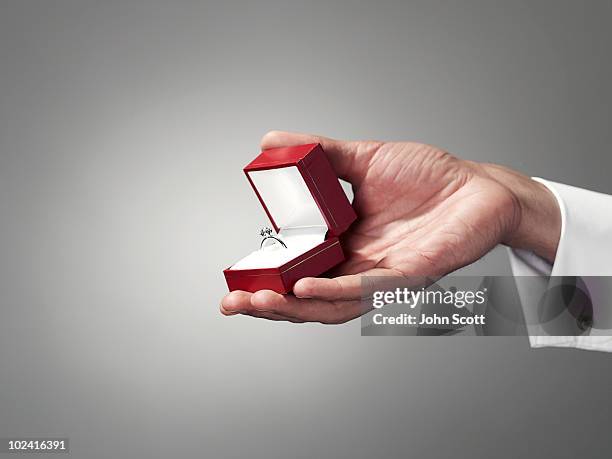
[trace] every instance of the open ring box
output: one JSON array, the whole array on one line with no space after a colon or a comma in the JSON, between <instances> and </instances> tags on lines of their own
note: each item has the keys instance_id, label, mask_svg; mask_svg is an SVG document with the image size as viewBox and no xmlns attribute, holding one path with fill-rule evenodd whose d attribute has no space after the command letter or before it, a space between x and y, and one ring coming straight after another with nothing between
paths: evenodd
<instances>
[{"instance_id":1,"label":"open ring box","mask_svg":"<svg viewBox=\"0 0 612 459\"><path fill-rule=\"evenodd\" d=\"M291 291L296 281L302 278L318 276L343 261L344 257L338 236L346 230L357 217L337 177L320 144L303 145L265 150L243 169L279 238L287 245L286 249L279 244L272 251L265 247L251 253L223 272L230 291L241 290L252 292L267 289L285 294Z\"/></svg>"}]
</instances>

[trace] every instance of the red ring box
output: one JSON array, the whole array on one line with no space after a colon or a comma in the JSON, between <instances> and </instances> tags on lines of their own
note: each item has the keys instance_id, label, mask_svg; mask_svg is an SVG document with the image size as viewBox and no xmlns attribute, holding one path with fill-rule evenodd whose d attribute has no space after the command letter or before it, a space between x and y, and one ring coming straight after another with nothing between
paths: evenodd
<instances>
[{"instance_id":1,"label":"red ring box","mask_svg":"<svg viewBox=\"0 0 612 459\"><path fill-rule=\"evenodd\" d=\"M338 236L347 230L357 217L329 161L320 144L303 145L265 150L243 169L247 177L277 234L287 244L287 250L278 245L271 250L264 248L253 252L224 271L225 278L230 291L239 290L254 292L265 288L283 294L291 292L296 281L304 277L312 277L320 275L345 260Z\"/></svg>"}]
</instances>

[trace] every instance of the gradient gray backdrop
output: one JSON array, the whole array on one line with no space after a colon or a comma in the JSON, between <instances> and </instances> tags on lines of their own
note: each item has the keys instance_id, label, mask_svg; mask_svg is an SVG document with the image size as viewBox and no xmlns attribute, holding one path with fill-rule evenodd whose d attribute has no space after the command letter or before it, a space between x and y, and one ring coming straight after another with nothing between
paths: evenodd
<instances>
[{"instance_id":1,"label":"gradient gray backdrop","mask_svg":"<svg viewBox=\"0 0 612 459\"><path fill-rule=\"evenodd\" d=\"M312 1L306 2L54 1L0 0L0 436L69 436L74 457L339 458L425 458L610 457L612 355L557 349L531 350L526 338L360 338L359 321L341 326L298 325L219 315L217 302L226 291L222 269L253 248L265 218L240 169L257 154L260 136L270 129L301 130L344 138L410 139L436 144L468 159L501 163L531 174L611 193L612 2L511 1ZM500 248L470 269L483 274L509 273L505 250Z\"/></svg>"}]
</instances>

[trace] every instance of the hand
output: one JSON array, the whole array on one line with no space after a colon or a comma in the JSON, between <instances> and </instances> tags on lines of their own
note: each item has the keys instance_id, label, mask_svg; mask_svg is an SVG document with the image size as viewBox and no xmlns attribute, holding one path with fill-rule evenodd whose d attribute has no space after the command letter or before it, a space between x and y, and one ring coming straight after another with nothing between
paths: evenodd
<instances>
[{"instance_id":1,"label":"hand","mask_svg":"<svg viewBox=\"0 0 612 459\"><path fill-rule=\"evenodd\" d=\"M556 200L546 187L521 174L496 165L475 163L459 159L433 146L408 142L342 141L315 136L272 131L262 138L262 149L310 143L321 143L339 177L352 183L355 195L353 205L360 219L343 236L342 244L347 260L333 271L335 278L303 278L295 284L292 295L283 295L267 290L251 293L240 291L231 292L221 302L221 312L226 315L243 314L275 320L285 320L294 322L315 321L326 323L342 323L364 314L360 302L362 276L415 276L440 277L479 259L500 243L531 250L550 261L554 260L560 233L560 213Z\"/></svg>"}]
</instances>

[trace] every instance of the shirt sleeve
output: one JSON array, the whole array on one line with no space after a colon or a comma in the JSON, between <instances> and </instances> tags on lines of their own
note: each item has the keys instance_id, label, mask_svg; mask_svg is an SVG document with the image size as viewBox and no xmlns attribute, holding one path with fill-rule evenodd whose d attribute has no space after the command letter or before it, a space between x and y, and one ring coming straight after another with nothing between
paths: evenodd
<instances>
[{"instance_id":1,"label":"shirt sleeve","mask_svg":"<svg viewBox=\"0 0 612 459\"><path fill-rule=\"evenodd\" d=\"M596 292L593 313L593 327L585 333L578 333L574 336L546 336L539 328L534 331L528 326L531 347L557 346L612 352L612 329L606 328L612 313L612 290L608 284L612 284L612 280L603 283L587 276L612 276L612 196L534 177L555 195L560 208L562 220L561 234L554 265L526 250L510 249L510 264L517 283L517 288L527 322L535 320L533 306L542 292L533 291L534 282L521 282L522 277L539 277L543 279L564 276L581 276L588 288L590 282L597 282L597 287L588 290ZM606 327L598 328L598 323L605 323ZM548 283L542 282L544 289Z\"/></svg>"}]
</instances>

